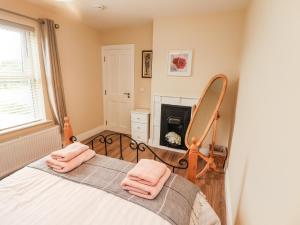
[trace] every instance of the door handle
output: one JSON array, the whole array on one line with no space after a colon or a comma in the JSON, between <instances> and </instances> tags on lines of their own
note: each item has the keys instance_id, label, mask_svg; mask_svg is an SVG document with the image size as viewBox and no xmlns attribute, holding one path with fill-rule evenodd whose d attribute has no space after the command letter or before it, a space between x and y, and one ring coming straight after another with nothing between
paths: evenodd
<instances>
[{"instance_id":1,"label":"door handle","mask_svg":"<svg viewBox=\"0 0 300 225\"><path fill-rule=\"evenodd\" d=\"M130 93L128 92L129 93L124 93L122 94L127 95L128 98L130 98Z\"/></svg>"}]
</instances>

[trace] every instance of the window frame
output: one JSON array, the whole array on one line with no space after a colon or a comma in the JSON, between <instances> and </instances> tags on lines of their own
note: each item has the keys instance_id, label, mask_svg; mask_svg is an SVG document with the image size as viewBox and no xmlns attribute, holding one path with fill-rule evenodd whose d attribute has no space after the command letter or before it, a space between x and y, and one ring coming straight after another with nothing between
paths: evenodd
<instances>
[{"instance_id":1,"label":"window frame","mask_svg":"<svg viewBox=\"0 0 300 225\"><path fill-rule=\"evenodd\" d=\"M38 38L40 34L39 33L37 27L33 27L1 19L1 15L0 13L0 28L2 27L5 29L20 32L21 36L21 41L22 67L22 71L17 71L11 72L7 71L3 72L0 72L0 80L11 80L12 82L16 80L21 80L30 82L31 85L39 85L35 90L35 88L31 89L33 95L33 89L36 95L32 100L34 106L38 100L39 108L33 107L33 114L38 110L40 114L40 117L31 121L26 122L19 124L8 126L10 127L0 128L0 135L23 129L42 124L51 122L52 121L49 117L49 109L46 108L46 98L45 85L44 74L41 65L43 63L41 55L41 48L40 43ZM1 22L6 21L9 25L1 23ZM32 37L29 32L34 32ZM34 44L30 43L33 41L35 42ZM24 27L25 29L21 29ZM26 69L26 65L28 68Z\"/></svg>"}]
</instances>

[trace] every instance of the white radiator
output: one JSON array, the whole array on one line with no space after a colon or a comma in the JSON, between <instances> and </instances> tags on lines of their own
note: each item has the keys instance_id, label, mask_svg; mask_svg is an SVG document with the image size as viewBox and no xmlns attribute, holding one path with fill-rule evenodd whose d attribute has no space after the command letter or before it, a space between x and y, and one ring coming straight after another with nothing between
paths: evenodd
<instances>
[{"instance_id":1,"label":"white radiator","mask_svg":"<svg viewBox=\"0 0 300 225\"><path fill-rule=\"evenodd\" d=\"M19 169L32 162L50 153L51 151L56 150L61 148L61 137L58 126L55 126L48 129L25 136L6 142L0 144L0 178L6 176L14 171Z\"/></svg>"}]
</instances>

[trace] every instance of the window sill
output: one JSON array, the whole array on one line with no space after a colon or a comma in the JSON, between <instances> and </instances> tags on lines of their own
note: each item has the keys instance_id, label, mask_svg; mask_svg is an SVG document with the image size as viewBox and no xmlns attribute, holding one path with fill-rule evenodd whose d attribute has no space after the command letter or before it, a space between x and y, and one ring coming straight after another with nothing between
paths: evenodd
<instances>
[{"instance_id":1,"label":"window sill","mask_svg":"<svg viewBox=\"0 0 300 225\"><path fill-rule=\"evenodd\" d=\"M24 130L32 128L39 126L43 126L52 125L53 123L53 121L51 120L43 120L45 121L40 121L31 123L24 125L19 126L12 128L6 129L2 131L0 131L0 136L4 135L8 135L12 133L18 132L22 132L22 130Z\"/></svg>"}]
</instances>

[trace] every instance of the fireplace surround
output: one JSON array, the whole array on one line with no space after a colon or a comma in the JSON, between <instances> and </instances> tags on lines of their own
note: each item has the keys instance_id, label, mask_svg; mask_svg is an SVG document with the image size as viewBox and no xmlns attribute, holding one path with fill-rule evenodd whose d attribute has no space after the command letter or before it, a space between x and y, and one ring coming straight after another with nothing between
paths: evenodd
<instances>
[{"instance_id":1,"label":"fireplace surround","mask_svg":"<svg viewBox=\"0 0 300 225\"><path fill-rule=\"evenodd\" d=\"M189 97L165 96L164 96L156 94L152 96L151 119L150 126L150 139L148 144L154 147L177 152L183 152L187 151L180 148L167 146L165 146L160 144L161 130L161 111L162 107L160 107L164 104L180 106L186 106L191 107L197 104L199 98ZM181 137L181 141L185 141Z\"/></svg>"}]
</instances>

